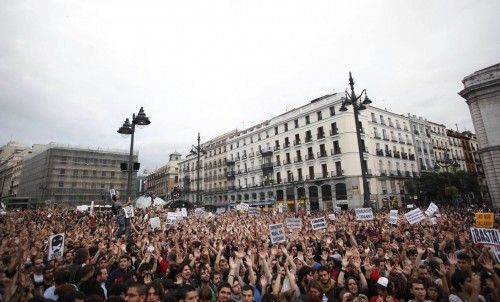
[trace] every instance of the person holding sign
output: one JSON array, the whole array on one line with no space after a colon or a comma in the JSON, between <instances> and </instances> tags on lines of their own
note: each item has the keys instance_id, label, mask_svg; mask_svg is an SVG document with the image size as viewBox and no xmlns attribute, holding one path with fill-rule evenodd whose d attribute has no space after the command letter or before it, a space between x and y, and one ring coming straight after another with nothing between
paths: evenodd
<instances>
[{"instance_id":1,"label":"person holding sign","mask_svg":"<svg viewBox=\"0 0 500 302\"><path fill-rule=\"evenodd\" d=\"M126 204L123 205L118 199L116 195L113 195L112 198L113 203L112 204L112 210L113 212L116 216L116 221L118 225L118 229L115 236L117 240L118 239L123 235L127 233L127 226L124 207L129 206L131 203L130 199Z\"/></svg>"}]
</instances>

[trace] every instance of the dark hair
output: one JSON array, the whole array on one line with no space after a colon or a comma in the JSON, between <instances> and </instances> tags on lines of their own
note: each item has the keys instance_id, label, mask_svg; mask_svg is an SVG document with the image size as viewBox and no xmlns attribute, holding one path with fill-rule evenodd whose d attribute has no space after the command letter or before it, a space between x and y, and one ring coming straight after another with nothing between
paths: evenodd
<instances>
[{"instance_id":1,"label":"dark hair","mask_svg":"<svg viewBox=\"0 0 500 302\"><path fill-rule=\"evenodd\" d=\"M459 270L456 270L453 274L451 278L451 282L453 287L459 292L463 291L462 290L462 286L466 279L471 277L471 275L470 273Z\"/></svg>"},{"instance_id":2,"label":"dark hair","mask_svg":"<svg viewBox=\"0 0 500 302\"><path fill-rule=\"evenodd\" d=\"M108 296L107 302L125 302L125 301L122 297L118 296L110 296L109 298Z\"/></svg>"},{"instance_id":3,"label":"dark hair","mask_svg":"<svg viewBox=\"0 0 500 302\"><path fill-rule=\"evenodd\" d=\"M147 286L146 290L146 294L148 294L149 290L149 289L153 288L158 296L160 301L163 300L163 299L165 295L164 289L160 281L156 280L155 280Z\"/></svg>"},{"instance_id":4,"label":"dark hair","mask_svg":"<svg viewBox=\"0 0 500 302\"><path fill-rule=\"evenodd\" d=\"M297 273L299 283L302 282L302 281L306 275L308 275L313 270L308 266L302 266Z\"/></svg>"},{"instance_id":5,"label":"dark hair","mask_svg":"<svg viewBox=\"0 0 500 302\"><path fill-rule=\"evenodd\" d=\"M69 282L70 278L70 272L67 270L65 269L61 269L63 270L59 270L54 273L54 279L55 285L60 285Z\"/></svg>"},{"instance_id":6,"label":"dark hair","mask_svg":"<svg viewBox=\"0 0 500 302\"><path fill-rule=\"evenodd\" d=\"M232 289L231 285L227 282L222 282L219 286L217 290L217 295L221 290L223 288L229 288L231 291Z\"/></svg>"},{"instance_id":7,"label":"dark hair","mask_svg":"<svg viewBox=\"0 0 500 302\"><path fill-rule=\"evenodd\" d=\"M124 285L122 284L114 283L107 289L108 297L115 296L119 296L122 294L126 293L126 289Z\"/></svg>"},{"instance_id":8,"label":"dark hair","mask_svg":"<svg viewBox=\"0 0 500 302\"><path fill-rule=\"evenodd\" d=\"M469 255L464 252L457 254L457 259L459 260L463 260L469 262L473 261L472 260L472 259Z\"/></svg>"},{"instance_id":9,"label":"dark hair","mask_svg":"<svg viewBox=\"0 0 500 302\"><path fill-rule=\"evenodd\" d=\"M205 285L206 286L202 286L199 291L199 299L207 300L211 300L212 298L212 291L210 287Z\"/></svg>"},{"instance_id":10,"label":"dark hair","mask_svg":"<svg viewBox=\"0 0 500 302\"><path fill-rule=\"evenodd\" d=\"M96 294L92 294L90 295L86 297L85 297L84 301L87 302L104 302L104 301L103 297L100 296Z\"/></svg>"},{"instance_id":11,"label":"dark hair","mask_svg":"<svg viewBox=\"0 0 500 302\"><path fill-rule=\"evenodd\" d=\"M278 298L275 296L271 294L267 293L263 295L261 299L261 302L278 302Z\"/></svg>"},{"instance_id":12,"label":"dark hair","mask_svg":"<svg viewBox=\"0 0 500 302\"><path fill-rule=\"evenodd\" d=\"M79 264L83 264L88 258L89 256L89 252L87 248L79 248L75 253L74 257L73 258L73 263Z\"/></svg>"},{"instance_id":13,"label":"dark hair","mask_svg":"<svg viewBox=\"0 0 500 302\"><path fill-rule=\"evenodd\" d=\"M189 292L196 291L196 290L193 286L188 284L185 284L181 286L177 291L176 297L180 300L184 300Z\"/></svg>"},{"instance_id":14,"label":"dark hair","mask_svg":"<svg viewBox=\"0 0 500 302\"><path fill-rule=\"evenodd\" d=\"M413 286L413 284L419 284L424 285L423 281L417 278L413 278L409 280L410 288L414 287Z\"/></svg>"},{"instance_id":15,"label":"dark hair","mask_svg":"<svg viewBox=\"0 0 500 302\"><path fill-rule=\"evenodd\" d=\"M253 289L250 285L246 284L241 287L241 292L246 291L252 291L252 295L253 293Z\"/></svg>"},{"instance_id":16,"label":"dark hair","mask_svg":"<svg viewBox=\"0 0 500 302\"><path fill-rule=\"evenodd\" d=\"M329 269L325 266L321 266L316 270L319 272L324 271L328 273L329 273Z\"/></svg>"}]
</instances>

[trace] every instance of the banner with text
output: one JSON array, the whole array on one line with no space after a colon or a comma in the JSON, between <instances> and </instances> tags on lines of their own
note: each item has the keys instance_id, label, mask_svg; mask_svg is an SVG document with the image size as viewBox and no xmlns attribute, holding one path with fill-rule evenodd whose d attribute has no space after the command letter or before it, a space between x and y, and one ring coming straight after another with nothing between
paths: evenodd
<instances>
[{"instance_id":1,"label":"banner with text","mask_svg":"<svg viewBox=\"0 0 500 302\"><path fill-rule=\"evenodd\" d=\"M217 208L216 211L217 214L222 214L226 212L226 209L224 208Z\"/></svg>"},{"instance_id":2,"label":"banner with text","mask_svg":"<svg viewBox=\"0 0 500 302\"><path fill-rule=\"evenodd\" d=\"M153 230L162 228L161 227L160 218L158 217L152 217L154 218L150 218L149 223L150 221L151 229Z\"/></svg>"},{"instance_id":3,"label":"banner with text","mask_svg":"<svg viewBox=\"0 0 500 302\"><path fill-rule=\"evenodd\" d=\"M419 222L424 219L425 219L425 216L423 212L418 208L415 209L409 212L405 213L405 216L408 222L412 225Z\"/></svg>"},{"instance_id":4,"label":"banner with text","mask_svg":"<svg viewBox=\"0 0 500 302\"><path fill-rule=\"evenodd\" d=\"M399 216L398 214L398 210L391 210L389 214L389 223L394 225L398 223Z\"/></svg>"},{"instance_id":5,"label":"banner with text","mask_svg":"<svg viewBox=\"0 0 500 302\"><path fill-rule=\"evenodd\" d=\"M478 228L471 228L471 232L472 238L474 243L479 245L500 246L500 233L498 229Z\"/></svg>"},{"instance_id":6,"label":"banner with text","mask_svg":"<svg viewBox=\"0 0 500 302\"><path fill-rule=\"evenodd\" d=\"M374 218L372 208L356 208L355 210L356 220L361 221L373 220Z\"/></svg>"},{"instance_id":7,"label":"banner with text","mask_svg":"<svg viewBox=\"0 0 500 302\"><path fill-rule=\"evenodd\" d=\"M311 226L313 230L319 230L324 229L327 227L327 223L325 217L321 217L319 218L311 219Z\"/></svg>"},{"instance_id":8,"label":"banner with text","mask_svg":"<svg viewBox=\"0 0 500 302\"><path fill-rule=\"evenodd\" d=\"M283 242L285 242L285 233L283 224L271 224L273 225L269 225L269 227L271 242L273 244Z\"/></svg>"},{"instance_id":9,"label":"banner with text","mask_svg":"<svg viewBox=\"0 0 500 302\"><path fill-rule=\"evenodd\" d=\"M285 220L287 228L292 229L302 229L302 219L300 218L288 218Z\"/></svg>"},{"instance_id":10,"label":"banner with text","mask_svg":"<svg viewBox=\"0 0 500 302\"><path fill-rule=\"evenodd\" d=\"M494 225L494 213L488 213L478 212L476 213L475 214L475 223L476 227L485 228L492 228Z\"/></svg>"},{"instance_id":11,"label":"banner with text","mask_svg":"<svg viewBox=\"0 0 500 302\"><path fill-rule=\"evenodd\" d=\"M248 215L253 216L260 216L261 212L261 209L259 208L253 207L249 207L248 210Z\"/></svg>"},{"instance_id":12,"label":"banner with text","mask_svg":"<svg viewBox=\"0 0 500 302\"><path fill-rule=\"evenodd\" d=\"M433 215L437 210L438 212L438 208L437 205L435 205L432 201L425 212L425 215L429 217L433 216Z\"/></svg>"}]
</instances>

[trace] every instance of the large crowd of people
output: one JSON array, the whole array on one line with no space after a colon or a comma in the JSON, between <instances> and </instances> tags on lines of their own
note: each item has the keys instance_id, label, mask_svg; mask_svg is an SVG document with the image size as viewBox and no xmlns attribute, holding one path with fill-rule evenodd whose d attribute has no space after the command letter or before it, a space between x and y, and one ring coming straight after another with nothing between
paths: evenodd
<instances>
[{"instance_id":1,"label":"large crowd of people","mask_svg":"<svg viewBox=\"0 0 500 302\"><path fill-rule=\"evenodd\" d=\"M441 207L434 220L425 219L411 226L401 214L397 224L389 224L389 211L375 211L373 220L357 221L353 210L337 212L334 220L327 219L326 228L313 231L310 220L319 217L327 217L332 212L320 211L301 216L302 229L284 229L285 241L272 244L269 225L285 222L286 218L296 217L295 213L262 212L256 216L244 212L230 211L221 214L188 212L188 216L167 224L167 210L160 208L135 209L134 217L125 220L123 209L120 204L114 213L110 210L82 212L73 209L54 207L20 211L9 211L0 217L0 301L60 301L64 302L135 301L242 301L247 302L292 301L379 302L414 301L453 302L500 301L500 265L492 247L475 245L471 238L470 228L474 226L474 209ZM49 260L50 235L64 233L64 251L61 256ZM160 217L161 226L152 230L150 221L152 217ZM498 228L498 219L493 227Z\"/></svg>"}]
</instances>

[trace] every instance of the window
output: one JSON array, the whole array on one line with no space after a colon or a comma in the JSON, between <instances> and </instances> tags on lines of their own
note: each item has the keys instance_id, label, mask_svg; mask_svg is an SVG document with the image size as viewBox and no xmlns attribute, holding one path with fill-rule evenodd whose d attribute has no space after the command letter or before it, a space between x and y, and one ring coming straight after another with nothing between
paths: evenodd
<instances>
[{"instance_id":1,"label":"window","mask_svg":"<svg viewBox=\"0 0 500 302\"><path fill-rule=\"evenodd\" d=\"M65 169L61 169L60 171L60 175L65 175Z\"/></svg>"},{"instance_id":2,"label":"window","mask_svg":"<svg viewBox=\"0 0 500 302\"><path fill-rule=\"evenodd\" d=\"M275 127L274 130L276 136L278 133L278 127Z\"/></svg>"},{"instance_id":3,"label":"window","mask_svg":"<svg viewBox=\"0 0 500 302\"><path fill-rule=\"evenodd\" d=\"M63 182L59 182L58 185L58 187L63 188L64 187L64 183Z\"/></svg>"},{"instance_id":4,"label":"window","mask_svg":"<svg viewBox=\"0 0 500 302\"><path fill-rule=\"evenodd\" d=\"M322 164L322 174L323 178L329 177L328 176L327 164Z\"/></svg>"},{"instance_id":5,"label":"window","mask_svg":"<svg viewBox=\"0 0 500 302\"><path fill-rule=\"evenodd\" d=\"M335 114L335 108L336 107L332 106L329 108L330 112L330 116L334 116Z\"/></svg>"},{"instance_id":6,"label":"window","mask_svg":"<svg viewBox=\"0 0 500 302\"><path fill-rule=\"evenodd\" d=\"M307 114L307 116L305 116L305 121L306 125L310 124L310 118Z\"/></svg>"},{"instance_id":7,"label":"window","mask_svg":"<svg viewBox=\"0 0 500 302\"><path fill-rule=\"evenodd\" d=\"M284 130L285 132L288 131L288 125L286 122L284 125Z\"/></svg>"},{"instance_id":8,"label":"window","mask_svg":"<svg viewBox=\"0 0 500 302\"><path fill-rule=\"evenodd\" d=\"M323 112L319 111L317 113L317 120L319 120L317 121L322 120L322 113Z\"/></svg>"},{"instance_id":9,"label":"window","mask_svg":"<svg viewBox=\"0 0 500 302\"><path fill-rule=\"evenodd\" d=\"M295 121L294 119L294 123L296 129L297 128L299 127L299 123L297 118Z\"/></svg>"},{"instance_id":10,"label":"window","mask_svg":"<svg viewBox=\"0 0 500 302\"><path fill-rule=\"evenodd\" d=\"M106 176L106 172L104 171L102 171L101 176L105 177Z\"/></svg>"},{"instance_id":11,"label":"window","mask_svg":"<svg viewBox=\"0 0 500 302\"><path fill-rule=\"evenodd\" d=\"M78 176L78 170L73 170L73 176Z\"/></svg>"},{"instance_id":12,"label":"window","mask_svg":"<svg viewBox=\"0 0 500 302\"><path fill-rule=\"evenodd\" d=\"M310 166L309 169L309 179L314 179L314 166Z\"/></svg>"},{"instance_id":13,"label":"window","mask_svg":"<svg viewBox=\"0 0 500 302\"><path fill-rule=\"evenodd\" d=\"M371 114L371 118L372 122L376 122L375 123L377 122L376 119L375 113L372 112Z\"/></svg>"}]
</instances>

